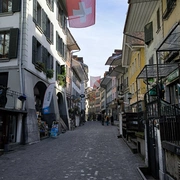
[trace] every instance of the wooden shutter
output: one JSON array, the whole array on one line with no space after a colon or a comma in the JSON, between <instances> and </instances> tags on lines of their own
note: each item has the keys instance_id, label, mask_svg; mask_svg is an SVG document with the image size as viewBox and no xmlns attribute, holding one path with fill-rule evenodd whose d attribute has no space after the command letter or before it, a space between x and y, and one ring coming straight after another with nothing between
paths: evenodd
<instances>
[{"instance_id":1,"label":"wooden shutter","mask_svg":"<svg viewBox=\"0 0 180 180\"><path fill-rule=\"evenodd\" d=\"M34 65L37 61L37 41L35 37L33 35L32 40L32 62Z\"/></svg>"},{"instance_id":2,"label":"wooden shutter","mask_svg":"<svg viewBox=\"0 0 180 180\"><path fill-rule=\"evenodd\" d=\"M48 58L48 53L47 49L43 46L42 47L42 61L45 65L46 70L47 68L47 66L48 62L47 64Z\"/></svg>"},{"instance_id":3,"label":"wooden shutter","mask_svg":"<svg viewBox=\"0 0 180 180\"><path fill-rule=\"evenodd\" d=\"M37 0L33 0L33 20L36 24L37 20Z\"/></svg>"},{"instance_id":4,"label":"wooden shutter","mask_svg":"<svg viewBox=\"0 0 180 180\"><path fill-rule=\"evenodd\" d=\"M145 44L149 45L149 44L153 39L153 23L151 22L146 25L145 26L144 30L145 34Z\"/></svg>"},{"instance_id":5,"label":"wooden shutter","mask_svg":"<svg viewBox=\"0 0 180 180\"><path fill-rule=\"evenodd\" d=\"M12 29L14 28L10 29L10 34L9 49L9 59L16 58L17 58L18 44L19 33L19 29L17 28Z\"/></svg>"},{"instance_id":6,"label":"wooden shutter","mask_svg":"<svg viewBox=\"0 0 180 180\"><path fill-rule=\"evenodd\" d=\"M43 33L46 35L46 28L47 16L44 10L42 8L42 12L41 10L42 14L41 19L41 28L43 29Z\"/></svg>"},{"instance_id":7,"label":"wooden shutter","mask_svg":"<svg viewBox=\"0 0 180 180\"><path fill-rule=\"evenodd\" d=\"M59 53L59 39L58 41L59 37L57 30L56 33L56 49Z\"/></svg>"},{"instance_id":8,"label":"wooden shutter","mask_svg":"<svg viewBox=\"0 0 180 180\"><path fill-rule=\"evenodd\" d=\"M53 45L53 39L54 35L53 37L54 32L53 34L54 29L53 25L50 21L50 39Z\"/></svg>"},{"instance_id":9,"label":"wooden shutter","mask_svg":"<svg viewBox=\"0 0 180 180\"><path fill-rule=\"evenodd\" d=\"M21 0L12 0L12 12L20 12L21 10Z\"/></svg>"}]
</instances>

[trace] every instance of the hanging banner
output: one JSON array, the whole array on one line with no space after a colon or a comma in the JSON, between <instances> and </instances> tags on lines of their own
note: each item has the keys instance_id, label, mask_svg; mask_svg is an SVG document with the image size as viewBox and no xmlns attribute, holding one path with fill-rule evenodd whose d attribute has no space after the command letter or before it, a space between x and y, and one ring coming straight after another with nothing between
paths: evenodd
<instances>
[{"instance_id":1,"label":"hanging banner","mask_svg":"<svg viewBox=\"0 0 180 180\"><path fill-rule=\"evenodd\" d=\"M82 28L90 26L95 24L95 0L66 0L67 9L68 15L69 27L76 28Z\"/></svg>"},{"instance_id":2,"label":"hanging banner","mask_svg":"<svg viewBox=\"0 0 180 180\"><path fill-rule=\"evenodd\" d=\"M52 98L53 93L55 85L55 83L53 83L49 85L46 90L44 97L42 109L43 114L50 114L50 105Z\"/></svg>"},{"instance_id":3,"label":"hanging banner","mask_svg":"<svg viewBox=\"0 0 180 180\"><path fill-rule=\"evenodd\" d=\"M94 86L96 83L97 81L97 83L101 81L100 80L101 76L90 76L90 87L94 87Z\"/></svg>"}]
</instances>

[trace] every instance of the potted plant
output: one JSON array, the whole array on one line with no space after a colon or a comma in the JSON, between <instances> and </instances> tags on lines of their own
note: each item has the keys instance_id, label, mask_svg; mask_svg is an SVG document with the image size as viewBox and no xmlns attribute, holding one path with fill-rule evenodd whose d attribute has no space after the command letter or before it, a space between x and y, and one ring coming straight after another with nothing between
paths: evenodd
<instances>
[{"instance_id":1,"label":"potted plant","mask_svg":"<svg viewBox=\"0 0 180 180\"><path fill-rule=\"evenodd\" d=\"M35 68L41 72L43 72L41 71L45 72L45 64L43 62L37 61L35 65Z\"/></svg>"},{"instance_id":2,"label":"potted plant","mask_svg":"<svg viewBox=\"0 0 180 180\"><path fill-rule=\"evenodd\" d=\"M54 74L54 70L52 69L47 69L46 73L46 77L50 79L52 78Z\"/></svg>"},{"instance_id":3,"label":"potted plant","mask_svg":"<svg viewBox=\"0 0 180 180\"><path fill-rule=\"evenodd\" d=\"M58 82L58 86L59 85L63 87L67 86L66 85L66 76L61 74L58 74L57 78Z\"/></svg>"}]
</instances>

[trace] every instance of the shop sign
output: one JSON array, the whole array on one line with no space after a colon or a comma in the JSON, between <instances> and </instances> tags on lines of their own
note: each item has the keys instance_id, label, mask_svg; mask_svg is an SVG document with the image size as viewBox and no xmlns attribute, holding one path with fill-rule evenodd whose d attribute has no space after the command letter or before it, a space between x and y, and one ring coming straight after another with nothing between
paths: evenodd
<instances>
[{"instance_id":1,"label":"shop sign","mask_svg":"<svg viewBox=\"0 0 180 180\"><path fill-rule=\"evenodd\" d=\"M171 82L179 76L179 69L177 69L167 77L167 82Z\"/></svg>"}]
</instances>

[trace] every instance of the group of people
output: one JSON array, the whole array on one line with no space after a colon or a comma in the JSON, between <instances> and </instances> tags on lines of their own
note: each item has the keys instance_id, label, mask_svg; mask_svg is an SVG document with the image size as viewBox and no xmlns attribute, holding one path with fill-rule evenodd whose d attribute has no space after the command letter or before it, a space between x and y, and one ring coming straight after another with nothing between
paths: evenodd
<instances>
[{"instance_id":1,"label":"group of people","mask_svg":"<svg viewBox=\"0 0 180 180\"><path fill-rule=\"evenodd\" d=\"M103 114L99 114L98 121L99 119L102 123L103 126L105 122L107 126L108 126L111 121L111 125L114 125L114 120L113 115L109 116L110 115L106 115L102 113Z\"/></svg>"}]
</instances>

